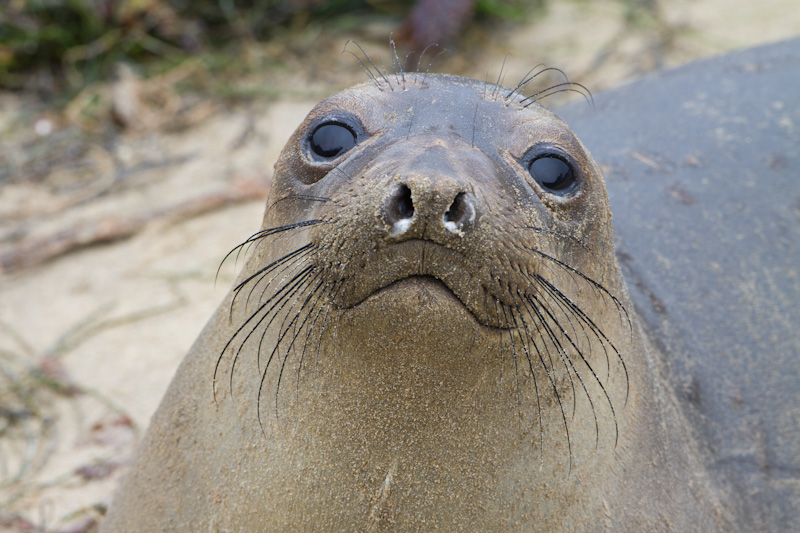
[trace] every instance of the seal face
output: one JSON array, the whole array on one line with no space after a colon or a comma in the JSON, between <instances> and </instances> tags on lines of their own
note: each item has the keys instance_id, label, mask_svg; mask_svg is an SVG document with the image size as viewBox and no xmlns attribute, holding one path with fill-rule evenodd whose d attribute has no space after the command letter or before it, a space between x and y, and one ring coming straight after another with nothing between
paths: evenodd
<instances>
[{"instance_id":1,"label":"seal face","mask_svg":"<svg viewBox=\"0 0 800 533\"><path fill-rule=\"evenodd\" d=\"M687 435L654 377L660 374L640 339L614 254L610 215L602 175L581 142L556 116L514 90L453 76L400 73L340 92L317 105L289 140L279 159L261 230L241 244L252 249L241 278L181 366L153 422L136 462L104 526L107 531L215 527L222 530L398 530L445 529L574 531L589 529L660 529L664 524L709 525L716 503L708 494ZM667 467L673 473L662 480L654 472Z\"/></svg>"},{"instance_id":2,"label":"seal face","mask_svg":"<svg viewBox=\"0 0 800 533\"><path fill-rule=\"evenodd\" d=\"M511 356L543 387L536 401L551 395L564 407L562 396L586 395L598 430L598 403L604 403L615 427L615 401L625 400L627 381L624 358L604 319L580 302L578 295L591 291L604 306L618 309L608 314L617 325L627 319L619 300L606 288L611 242L610 221L602 178L580 141L552 114L513 91L457 77L405 74L395 85L364 84L321 102L292 136L279 161L264 230L250 238L263 246L260 268L237 286L236 293L247 292L250 312L232 338L220 357L217 373L230 358L230 381L241 352L249 344L258 345L259 370L265 383L269 372L302 367L304 357L333 320L346 319L376 333L376 317L415 314L420 321L448 323L470 320L483 331L478 335L513 344ZM385 327L386 342L398 344L412 332L389 322ZM608 387L612 374L623 390L613 402ZM265 349L268 330L274 330L277 342ZM421 293L437 306L419 306ZM568 440L567 407L561 419Z\"/></svg>"}]
</instances>

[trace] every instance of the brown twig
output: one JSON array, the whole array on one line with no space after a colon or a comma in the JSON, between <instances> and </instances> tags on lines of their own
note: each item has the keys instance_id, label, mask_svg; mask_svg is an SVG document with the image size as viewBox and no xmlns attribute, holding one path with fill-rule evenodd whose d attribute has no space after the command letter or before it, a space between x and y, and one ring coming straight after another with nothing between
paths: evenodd
<instances>
[{"instance_id":1,"label":"brown twig","mask_svg":"<svg viewBox=\"0 0 800 533\"><path fill-rule=\"evenodd\" d=\"M62 255L87 247L114 242L131 237L154 221L166 219L175 222L191 218L232 205L256 199L265 198L269 188L266 183L254 181L246 181L226 190L212 192L201 196L128 217L107 217L93 223L60 231L44 237L25 239L13 246L10 250L0 253L0 273L10 273L25 268L44 263Z\"/></svg>"}]
</instances>

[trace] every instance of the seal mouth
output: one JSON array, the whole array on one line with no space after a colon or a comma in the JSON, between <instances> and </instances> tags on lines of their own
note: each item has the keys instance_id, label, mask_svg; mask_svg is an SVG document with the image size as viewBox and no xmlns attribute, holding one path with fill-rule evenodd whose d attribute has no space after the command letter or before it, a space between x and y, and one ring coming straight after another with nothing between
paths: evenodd
<instances>
[{"instance_id":1,"label":"seal mouth","mask_svg":"<svg viewBox=\"0 0 800 533\"><path fill-rule=\"evenodd\" d=\"M472 256L430 240L420 239L411 239L379 247L358 260L350 261L348 270L343 273L343 289L339 294L334 305L343 310L353 309L368 300L380 296L401 297L403 291L418 291L417 294L436 298L464 309L477 323L490 328L509 329L507 324L491 313L497 298L487 286L481 275L482 258Z\"/></svg>"},{"instance_id":2,"label":"seal mouth","mask_svg":"<svg viewBox=\"0 0 800 533\"><path fill-rule=\"evenodd\" d=\"M440 292L447 298L459 304L472 314L467 304L461 300L455 292L443 281L434 275L426 274L422 275L418 274L414 274L390 281L368 294L358 301L347 307L350 308L355 308L362 304L368 299L397 290L404 290L412 286Z\"/></svg>"},{"instance_id":3,"label":"seal mouth","mask_svg":"<svg viewBox=\"0 0 800 533\"><path fill-rule=\"evenodd\" d=\"M415 274L388 281L382 286L366 295L358 301L341 309L347 311L355 311L363 307L368 306L380 299L388 299L396 302L403 302L402 306L412 306L412 312L422 313L430 312L430 305L432 301L436 300L437 317L445 309L449 309L448 313L453 312L470 322L476 327L491 332L513 329L501 324L488 323L486 319L481 317L444 281L434 275L426 274Z\"/></svg>"}]
</instances>

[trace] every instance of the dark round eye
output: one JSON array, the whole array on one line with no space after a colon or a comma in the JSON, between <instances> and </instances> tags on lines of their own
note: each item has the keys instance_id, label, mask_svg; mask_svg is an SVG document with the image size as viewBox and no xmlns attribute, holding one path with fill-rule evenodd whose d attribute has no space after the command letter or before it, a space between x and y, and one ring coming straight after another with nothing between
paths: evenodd
<instances>
[{"instance_id":1,"label":"dark round eye","mask_svg":"<svg viewBox=\"0 0 800 533\"><path fill-rule=\"evenodd\" d=\"M529 171L532 177L546 190L563 194L569 192L576 181L576 177L572 168L567 162L558 157L547 155L543 155L530 162L529 167Z\"/></svg>"},{"instance_id":2,"label":"dark round eye","mask_svg":"<svg viewBox=\"0 0 800 533\"><path fill-rule=\"evenodd\" d=\"M317 127L312 134L310 138L310 147L313 153L318 156L325 159L332 159L354 147L357 140L357 135L351 128L346 125L335 122L325 122Z\"/></svg>"}]
</instances>

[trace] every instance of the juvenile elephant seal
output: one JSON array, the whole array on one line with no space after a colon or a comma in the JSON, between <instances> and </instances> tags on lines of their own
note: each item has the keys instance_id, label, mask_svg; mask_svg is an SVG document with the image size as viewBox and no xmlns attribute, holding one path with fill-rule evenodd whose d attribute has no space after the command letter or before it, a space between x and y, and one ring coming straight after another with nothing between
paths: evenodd
<instances>
[{"instance_id":1,"label":"juvenile elephant seal","mask_svg":"<svg viewBox=\"0 0 800 533\"><path fill-rule=\"evenodd\" d=\"M244 243L252 248L239 282L208 324L176 374L103 525L104 531L446 530L501 531L713 531L729 529L727 505L701 465L700 452L662 377L662 369L640 328L615 259L610 213L601 172L566 124L519 91L454 76L399 73L354 87L320 102L292 136L279 159L261 231Z\"/></svg>"}]
</instances>

